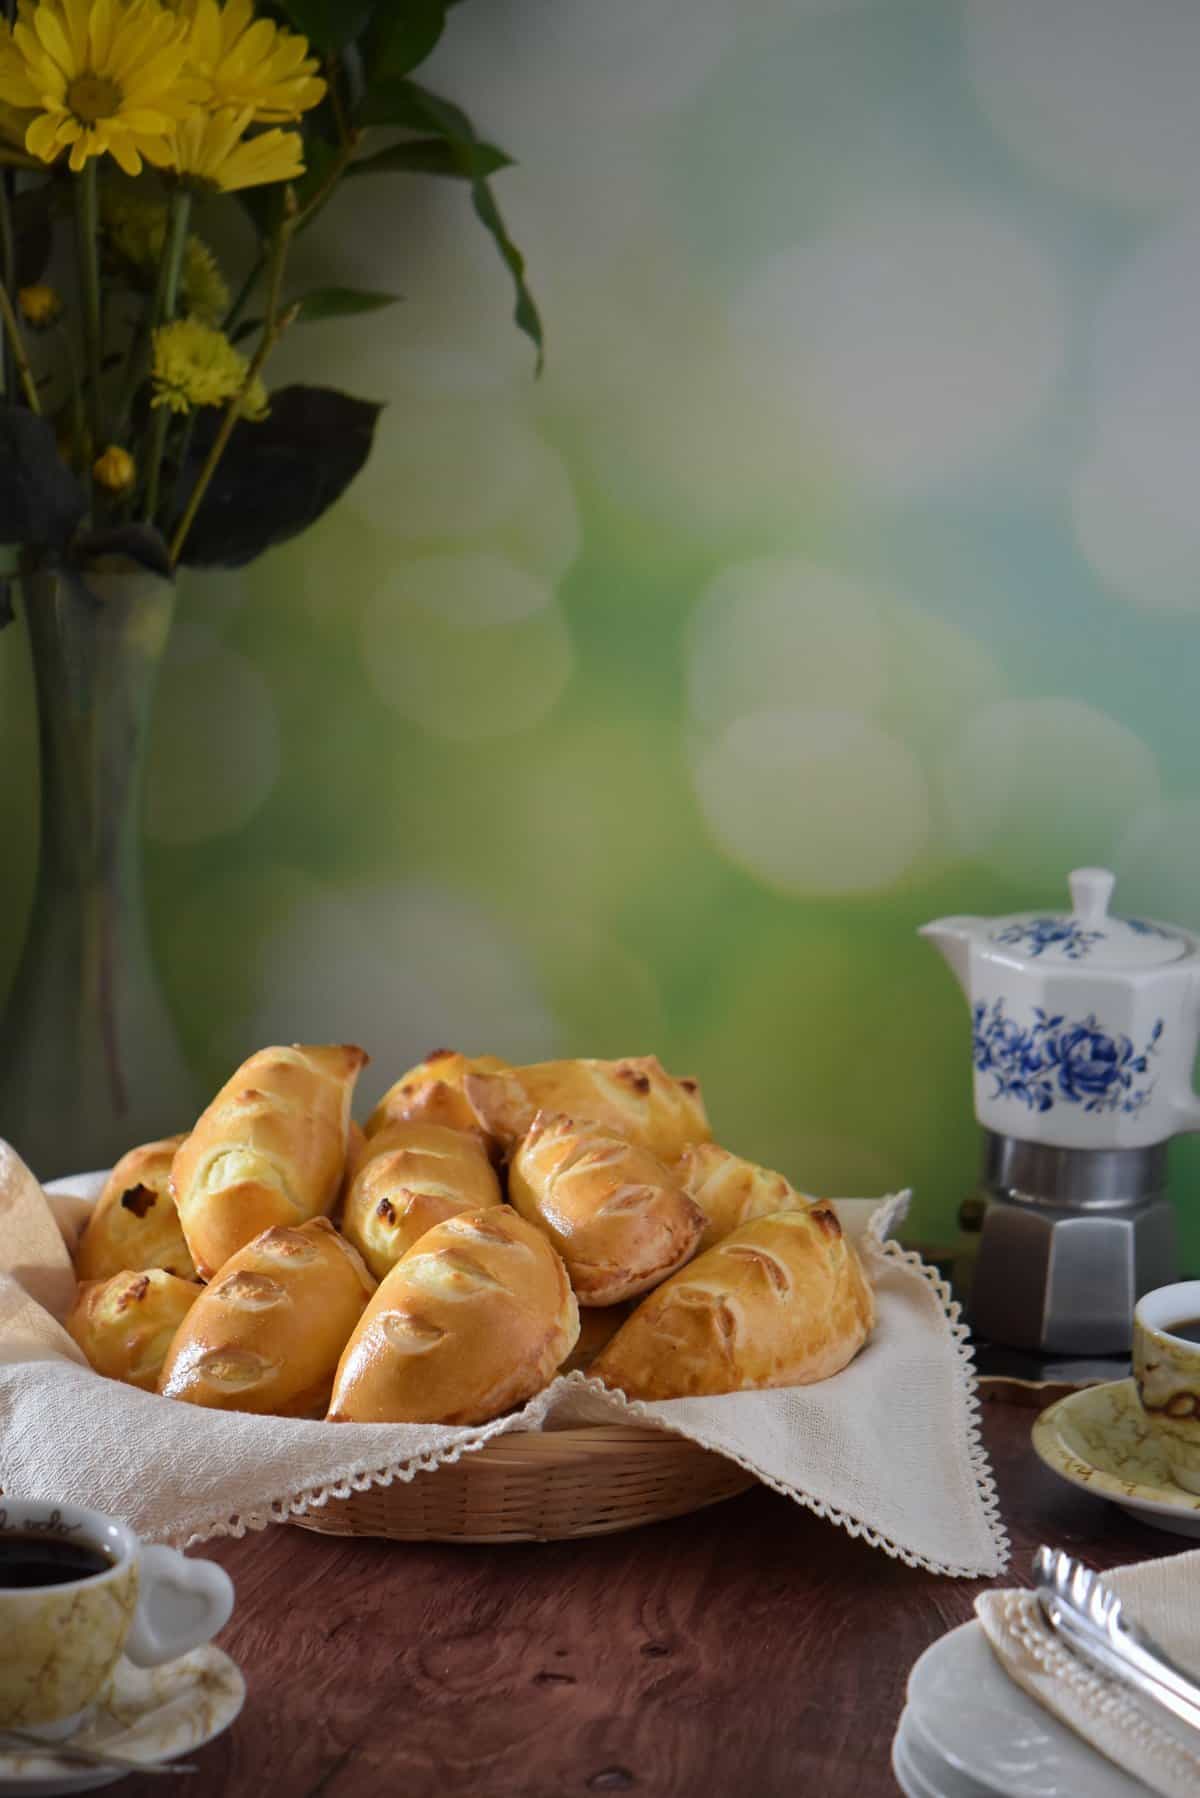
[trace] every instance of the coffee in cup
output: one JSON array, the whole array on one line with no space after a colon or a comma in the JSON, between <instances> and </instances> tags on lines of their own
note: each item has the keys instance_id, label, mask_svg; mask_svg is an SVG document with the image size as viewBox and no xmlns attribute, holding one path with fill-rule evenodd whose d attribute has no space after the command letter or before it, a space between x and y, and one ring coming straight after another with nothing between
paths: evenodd
<instances>
[{"instance_id":1,"label":"coffee in cup","mask_svg":"<svg viewBox=\"0 0 1200 1798\"><path fill-rule=\"evenodd\" d=\"M70 1735L100 1696L122 1652L141 1667L167 1662L208 1640L226 1624L233 1608L233 1584L214 1562L189 1559L174 1549L141 1543L123 1522L77 1505L0 1496L0 1728L20 1729L53 1741Z\"/></svg>"},{"instance_id":2,"label":"coffee in cup","mask_svg":"<svg viewBox=\"0 0 1200 1798\"><path fill-rule=\"evenodd\" d=\"M1161 1445L1173 1479L1186 1490L1200 1495L1200 1281L1187 1281L1156 1289L1140 1298L1134 1312L1133 1365L1139 1400L1152 1432Z\"/></svg>"}]
</instances>

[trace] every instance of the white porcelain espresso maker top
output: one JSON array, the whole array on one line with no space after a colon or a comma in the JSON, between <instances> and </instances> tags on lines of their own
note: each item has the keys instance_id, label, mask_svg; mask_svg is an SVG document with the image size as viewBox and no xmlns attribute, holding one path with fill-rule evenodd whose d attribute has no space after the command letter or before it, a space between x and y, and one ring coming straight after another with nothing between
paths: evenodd
<instances>
[{"instance_id":1,"label":"white porcelain espresso maker top","mask_svg":"<svg viewBox=\"0 0 1200 1798\"><path fill-rule=\"evenodd\" d=\"M1104 869L1079 869L1070 875L1071 912L1059 915L1031 913L999 918L953 916L925 925L920 933L938 946L963 988L972 1010L975 1112L981 1125L1001 1135L1063 1148L1120 1149L1155 1145L1183 1131L1200 1131L1200 1100L1191 1085L1200 1032L1200 938L1185 930L1110 912L1116 877Z\"/></svg>"}]
</instances>

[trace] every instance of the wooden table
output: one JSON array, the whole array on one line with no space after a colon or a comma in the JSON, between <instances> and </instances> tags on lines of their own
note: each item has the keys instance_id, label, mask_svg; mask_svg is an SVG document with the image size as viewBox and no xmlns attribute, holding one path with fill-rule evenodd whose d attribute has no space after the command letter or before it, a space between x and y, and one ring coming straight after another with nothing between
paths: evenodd
<instances>
[{"instance_id":1,"label":"wooden table","mask_svg":"<svg viewBox=\"0 0 1200 1798\"><path fill-rule=\"evenodd\" d=\"M246 1673L247 1707L230 1731L199 1752L193 1777L133 1778L119 1788L129 1798L456 1798L550 1798L624 1791L664 1798L857 1798L896 1797L888 1757L910 1667L929 1642L972 1615L972 1598L988 1583L951 1580L908 1568L761 1487L680 1521L577 1542L486 1547L342 1541L284 1526L201 1550L226 1566L239 1588L235 1618L220 1640ZM1100 1499L1072 1490L1039 1465L1028 1445L1035 1409L990 1401L983 1417L1015 1560L1000 1584L1025 1583L1032 1549L1043 1539L1075 1550L1097 1568L1186 1549L1189 1541L1143 1527Z\"/></svg>"}]
</instances>

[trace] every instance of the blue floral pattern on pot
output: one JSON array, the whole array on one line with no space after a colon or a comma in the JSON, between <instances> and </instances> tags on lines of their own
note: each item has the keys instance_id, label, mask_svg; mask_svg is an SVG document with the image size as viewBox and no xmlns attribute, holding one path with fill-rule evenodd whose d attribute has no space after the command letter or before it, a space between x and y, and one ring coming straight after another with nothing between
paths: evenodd
<instances>
[{"instance_id":1,"label":"blue floral pattern on pot","mask_svg":"<svg viewBox=\"0 0 1200 1798\"><path fill-rule=\"evenodd\" d=\"M1041 1114L1062 1103L1081 1106L1086 1112L1136 1114L1142 1110L1154 1089L1154 1078L1138 1085L1138 1078L1147 1073L1163 1034L1163 1019L1157 1019L1146 1047L1139 1054L1128 1035L1107 1033L1093 1014L1077 1022L1035 1007L1032 1024L1024 1026L1005 1014L1003 997L990 1003L980 1000L973 1008L974 1065L980 1074L990 1074L996 1082L991 1099L1010 1098Z\"/></svg>"},{"instance_id":2,"label":"blue floral pattern on pot","mask_svg":"<svg viewBox=\"0 0 1200 1798\"><path fill-rule=\"evenodd\" d=\"M1024 947L1031 958L1037 958L1050 948L1061 951L1068 960L1080 960L1086 957L1094 943L1104 939L1105 933L1099 930L1085 930L1072 918L1038 917L1017 922L994 934L993 940L999 944Z\"/></svg>"}]
</instances>

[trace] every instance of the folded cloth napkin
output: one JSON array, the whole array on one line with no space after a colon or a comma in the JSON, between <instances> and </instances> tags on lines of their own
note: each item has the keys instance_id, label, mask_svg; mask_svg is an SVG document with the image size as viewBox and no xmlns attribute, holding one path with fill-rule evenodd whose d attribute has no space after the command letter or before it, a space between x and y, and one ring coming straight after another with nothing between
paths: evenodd
<instances>
[{"instance_id":1,"label":"folded cloth napkin","mask_svg":"<svg viewBox=\"0 0 1200 1798\"><path fill-rule=\"evenodd\" d=\"M339 1424L222 1412L175 1402L103 1378L87 1367L59 1322L72 1301L73 1277L65 1244L78 1226L79 1207L56 1192L49 1201L20 1160L0 1143L0 1491L74 1499L125 1517L146 1539L187 1544L284 1520L350 1492L425 1474L505 1432L625 1421L673 1431L725 1456L795 1501L910 1564L962 1578L993 1574L1004 1568L1008 1553L989 1466L979 1436L973 1363L957 1307L937 1273L885 1238L906 1211L907 1194L886 1200L838 1202L843 1228L855 1238L876 1294L878 1321L873 1337L849 1368L818 1385L635 1405L579 1373L557 1379L520 1411L480 1427ZM81 1202L96 1197L102 1175L67 1183Z\"/></svg>"},{"instance_id":2,"label":"folded cloth napkin","mask_svg":"<svg viewBox=\"0 0 1200 1798\"><path fill-rule=\"evenodd\" d=\"M1061 1644L1044 1620L1035 1594L1024 1589L987 1592L976 1598L976 1611L994 1652L1015 1682L1092 1746L1162 1798L1195 1798L1200 1791L1200 1735L1192 1747L1181 1730L1155 1720L1154 1714L1128 1694L1121 1685L1089 1667ZM1125 1613L1200 1685L1200 1552L1196 1550L1105 1572L1104 1579L1120 1596Z\"/></svg>"}]
</instances>

